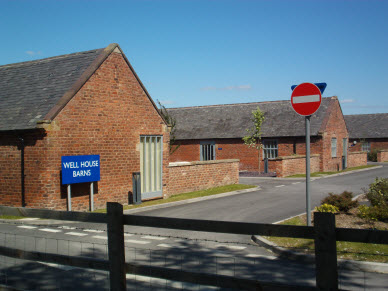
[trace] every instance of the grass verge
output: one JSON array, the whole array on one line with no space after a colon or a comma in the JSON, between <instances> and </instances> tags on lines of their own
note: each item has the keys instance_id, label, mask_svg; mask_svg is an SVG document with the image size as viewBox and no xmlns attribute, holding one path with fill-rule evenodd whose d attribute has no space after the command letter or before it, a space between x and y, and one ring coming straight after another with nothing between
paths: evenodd
<instances>
[{"instance_id":1,"label":"grass verge","mask_svg":"<svg viewBox=\"0 0 388 291\"><path fill-rule=\"evenodd\" d=\"M323 176L336 174L356 170L368 168L377 167L376 165L365 165L363 166L359 166L345 169L345 170L329 172L315 172L310 174L311 177L318 177ZM304 174L296 174L294 175L288 176L285 178L299 178L306 177L306 175Z\"/></svg>"},{"instance_id":2,"label":"grass verge","mask_svg":"<svg viewBox=\"0 0 388 291\"><path fill-rule=\"evenodd\" d=\"M22 219L27 217L20 216L6 215L5 215L0 215L0 219L11 219L9 220Z\"/></svg>"},{"instance_id":3,"label":"grass verge","mask_svg":"<svg viewBox=\"0 0 388 291\"><path fill-rule=\"evenodd\" d=\"M337 242L337 254L338 258L362 261L366 261L388 263L388 245L372 244L363 243L343 242ZM300 252L309 253L314 253L314 241L311 239L301 239L281 237L264 237L267 239L278 245L278 246ZM280 223L287 225L305 225L305 222L299 217L295 217Z\"/></svg>"},{"instance_id":4,"label":"grass verge","mask_svg":"<svg viewBox=\"0 0 388 291\"><path fill-rule=\"evenodd\" d=\"M170 197L166 199L161 199L146 201L138 205L125 205L123 210L133 209L143 207L156 205L185 200L195 198L209 196L224 193L230 192L238 190L248 189L256 187L256 186L241 184L234 184L212 188L205 190L198 191L180 194L175 195ZM101 209L94 211L96 212L105 213L107 209Z\"/></svg>"}]
</instances>

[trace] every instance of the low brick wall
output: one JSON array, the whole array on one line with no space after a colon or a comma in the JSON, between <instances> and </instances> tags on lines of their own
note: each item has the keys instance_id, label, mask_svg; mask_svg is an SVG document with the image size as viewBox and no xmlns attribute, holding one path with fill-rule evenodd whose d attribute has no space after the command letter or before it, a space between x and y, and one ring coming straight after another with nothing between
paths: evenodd
<instances>
[{"instance_id":1,"label":"low brick wall","mask_svg":"<svg viewBox=\"0 0 388 291\"><path fill-rule=\"evenodd\" d=\"M294 156L289 156L279 157L273 160L269 160L269 167L270 171L275 171L278 177L284 177L296 174L306 174L306 159L304 155L296 155ZM318 172L320 169L320 154L313 154L310 158L310 169L311 173L314 172Z\"/></svg>"},{"instance_id":2,"label":"low brick wall","mask_svg":"<svg viewBox=\"0 0 388 291\"><path fill-rule=\"evenodd\" d=\"M201 161L191 162L184 162L170 163L168 167L169 169L169 180L166 186L166 197L176 194L202 190L214 187L233 184L237 184L239 180L239 159L229 159L227 160Z\"/></svg>"},{"instance_id":3,"label":"low brick wall","mask_svg":"<svg viewBox=\"0 0 388 291\"><path fill-rule=\"evenodd\" d=\"M357 152L348 152L348 157L347 166L348 168L360 166L367 165L367 152L363 151L359 151Z\"/></svg>"},{"instance_id":4,"label":"low brick wall","mask_svg":"<svg viewBox=\"0 0 388 291\"><path fill-rule=\"evenodd\" d=\"M377 153L377 161L380 162L388 162L388 150L379 150Z\"/></svg>"}]
</instances>

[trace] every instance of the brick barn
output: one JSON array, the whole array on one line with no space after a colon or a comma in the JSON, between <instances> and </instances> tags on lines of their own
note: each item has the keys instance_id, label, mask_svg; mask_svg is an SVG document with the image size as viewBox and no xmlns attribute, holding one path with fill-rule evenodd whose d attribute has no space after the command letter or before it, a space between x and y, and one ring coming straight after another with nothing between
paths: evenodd
<instances>
[{"instance_id":1,"label":"brick barn","mask_svg":"<svg viewBox=\"0 0 388 291\"><path fill-rule=\"evenodd\" d=\"M132 189L132 173L140 171L146 179L142 179L143 198L162 197L168 176L169 155L168 151L169 137L168 127L148 93L121 49L117 44L112 44L105 48L39 60L0 66L0 205L25 206L33 208L67 209L67 197L66 186L61 185L61 157L77 155L100 155L101 173L101 180L94 183L94 208L104 208L107 201L116 201L127 205ZM89 210L89 183L72 184L72 210Z\"/></svg>"},{"instance_id":2,"label":"brick barn","mask_svg":"<svg viewBox=\"0 0 388 291\"><path fill-rule=\"evenodd\" d=\"M349 132L350 152L359 151L363 151L370 152L375 150L379 152L386 152L381 155L385 156L384 161L388 160L388 153L386 153L388 150L388 113L380 113L376 114L369 114L349 115L345 115L345 119Z\"/></svg>"},{"instance_id":3,"label":"brick barn","mask_svg":"<svg viewBox=\"0 0 388 291\"><path fill-rule=\"evenodd\" d=\"M289 101L274 101L266 102L175 108L168 109L169 114L176 118L176 150L170 157L170 161L176 162L181 161L212 160L236 158L240 160L240 171L264 171L264 156L269 158L269 172L276 172L277 176L285 176L305 172L305 130L305 118L294 112ZM339 102L337 97L322 98L321 108L311 117L311 172L322 171L336 171L342 169L342 157L352 166L356 164L366 164L366 155L348 155L348 132ZM250 148L243 143L242 139L246 134L246 129L252 127L252 113L258 106L264 113L265 118L262 128L262 150Z\"/></svg>"}]
</instances>

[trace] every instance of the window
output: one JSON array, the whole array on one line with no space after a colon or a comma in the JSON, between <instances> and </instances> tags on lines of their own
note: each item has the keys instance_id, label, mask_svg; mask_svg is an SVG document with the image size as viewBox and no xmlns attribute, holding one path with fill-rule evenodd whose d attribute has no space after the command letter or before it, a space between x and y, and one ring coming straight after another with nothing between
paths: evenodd
<instances>
[{"instance_id":1,"label":"window","mask_svg":"<svg viewBox=\"0 0 388 291\"><path fill-rule=\"evenodd\" d=\"M205 141L200 143L200 160L202 161L213 160L217 159L215 157L215 142L213 141Z\"/></svg>"},{"instance_id":2,"label":"window","mask_svg":"<svg viewBox=\"0 0 388 291\"><path fill-rule=\"evenodd\" d=\"M278 144L277 140L265 140L263 143L263 154L264 158L273 159L277 157L278 157Z\"/></svg>"},{"instance_id":3,"label":"window","mask_svg":"<svg viewBox=\"0 0 388 291\"><path fill-rule=\"evenodd\" d=\"M337 140L336 138L332 138L331 143L331 157L333 158L337 157Z\"/></svg>"},{"instance_id":4,"label":"window","mask_svg":"<svg viewBox=\"0 0 388 291\"><path fill-rule=\"evenodd\" d=\"M370 142L366 141L365 141L363 142L362 142L361 146L361 150L364 151L370 152L371 148Z\"/></svg>"},{"instance_id":5,"label":"window","mask_svg":"<svg viewBox=\"0 0 388 291\"><path fill-rule=\"evenodd\" d=\"M162 193L162 170L163 142L161 136L140 136L140 161L141 183L141 187L142 199L147 198L161 197Z\"/></svg>"}]
</instances>

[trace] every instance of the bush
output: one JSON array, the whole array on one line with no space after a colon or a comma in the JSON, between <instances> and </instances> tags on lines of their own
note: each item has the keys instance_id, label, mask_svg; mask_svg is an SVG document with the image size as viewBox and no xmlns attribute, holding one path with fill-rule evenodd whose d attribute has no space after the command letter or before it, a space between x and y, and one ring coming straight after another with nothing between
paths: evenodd
<instances>
[{"instance_id":1,"label":"bush","mask_svg":"<svg viewBox=\"0 0 388 291\"><path fill-rule=\"evenodd\" d=\"M371 221L380 221L387 222L388 220L388 207L374 206L369 207L364 205L362 205L358 207L358 216L361 218Z\"/></svg>"},{"instance_id":2,"label":"bush","mask_svg":"<svg viewBox=\"0 0 388 291\"><path fill-rule=\"evenodd\" d=\"M338 207L337 207L333 205L327 204L323 204L320 206L315 208L315 211L320 212L321 212L338 213L339 211Z\"/></svg>"},{"instance_id":3,"label":"bush","mask_svg":"<svg viewBox=\"0 0 388 291\"><path fill-rule=\"evenodd\" d=\"M338 208L340 210L339 211L347 213L350 209L358 206L358 202L352 200L352 192L344 191L343 193L339 194L337 194L329 193L329 196L325 198L321 201L321 204L329 204L334 206Z\"/></svg>"},{"instance_id":4,"label":"bush","mask_svg":"<svg viewBox=\"0 0 388 291\"><path fill-rule=\"evenodd\" d=\"M388 178L380 178L376 177L375 182L369 185L369 190L367 194L366 195L367 198L373 206L385 207L388 208Z\"/></svg>"},{"instance_id":5,"label":"bush","mask_svg":"<svg viewBox=\"0 0 388 291\"><path fill-rule=\"evenodd\" d=\"M377 162L377 151L379 150L374 149L367 153L367 159L370 161Z\"/></svg>"},{"instance_id":6,"label":"bush","mask_svg":"<svg viewBox=\"0 0 388 291\"><path fill-rule=\"evenodd\" d=\"M377 218L371 215L370 211L370 207L369 207L365 205L360 205L358 208L358 217L359 217L366 220L373 221L377 221Z\"/></svg>"}]
</instances>

